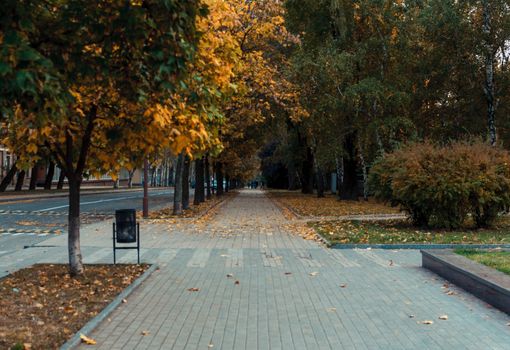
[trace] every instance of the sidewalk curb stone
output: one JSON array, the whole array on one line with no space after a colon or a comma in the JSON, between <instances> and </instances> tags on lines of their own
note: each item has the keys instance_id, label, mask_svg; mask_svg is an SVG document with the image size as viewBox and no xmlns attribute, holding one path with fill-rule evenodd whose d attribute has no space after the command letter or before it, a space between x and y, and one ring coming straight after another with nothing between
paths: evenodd
<instances>
[{"instance_id":1,"label":"sidewalk curb stone","mask_svg":"<svg viewBox=\"0 0 510 350\"><path fill-rule=\"evenodd\" d=\"M415 244L409 243L411 244L334 244L329 248L342 250L343 249L384 249L388 250L395 249L411 249L415 250L440 249L492 249L499 248L508 249L510 248L510 244Z\"/></svg>"},{"instance_id":2,"label":"sidewalk curb stone","mask_svg":"<svg viewBox=\"0 0 510 350\"><path fill-rule=\"evenodd\" d=\"M157 264L152 264L147 270L130 285L125 289L109 304L98 314L84 325L80 330L76 332L74 336L61 346L59 350L69 350L76 347L81 343L80 334L88 335L117 308L121 304L123 299L125 299L141 285L155 271L159 268Z\"/></svg>"}]
</instances>

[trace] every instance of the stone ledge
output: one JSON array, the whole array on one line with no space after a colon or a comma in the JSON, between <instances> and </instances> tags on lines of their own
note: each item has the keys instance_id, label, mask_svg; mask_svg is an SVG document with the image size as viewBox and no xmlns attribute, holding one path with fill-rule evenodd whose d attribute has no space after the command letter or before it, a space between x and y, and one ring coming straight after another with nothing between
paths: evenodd
<instances>
[{"instance_id":1,"label":"stone ledge","mask_svg":"<svg viewBox=\"0 0 510 350\"><path fill-rule=\"evenodd\" d=\"M455 253L451 250L421 250L422 258L422 267L429 269L437 274L504 312L510 315L510 276L464 257Z\"/></svg>"}]
</instances>

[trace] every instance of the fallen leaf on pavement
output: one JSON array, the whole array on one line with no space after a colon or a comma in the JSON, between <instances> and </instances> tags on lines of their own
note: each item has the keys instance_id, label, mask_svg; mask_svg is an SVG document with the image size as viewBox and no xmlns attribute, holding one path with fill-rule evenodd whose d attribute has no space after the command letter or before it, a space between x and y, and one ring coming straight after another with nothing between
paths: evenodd
<instances>
[{"instance_id":1,"label":"fallen leaf on pavement","mask_svg":"<svg viewBox=\"0 0 510 350\"><path fill-rule=\"evenodd\" d=\"M430 325L434 323L433 321L429 320L426 320L422 321L418 321L419 325L420 324Z\"/></svg>"},{"instance_id":2,"label":"fallen leaf on pavement","mask_svg":"<svg viewBox=\"0 0 510 350\"><path fill-rule=\"evenodd\" d=\"M38 223L34 221L18 221L14 223L18 224L16 225L25 226L38 226Z\"/></svg>"},{"instance_id":3,"label":"fallen leaf on pavement","mask_svg":"<svg viewBox=\"0 0 510 350\"><path fill-rule=\"evenodd\" d=\"M82 334L80 334L80 338L82 342L88 345L96 345L96 341L93 339Z\"/></svg>"},{"instance_id":4,"label":"fallen leaf on pavement","mask_svg":"<svg viewBox=\"0 0 510 350\"><path fill-rule=\"evenodd\" d=\"M189 288L188 291L193 292L198 292L199 290L199 288Z\"/></svg>"}]
</instances>

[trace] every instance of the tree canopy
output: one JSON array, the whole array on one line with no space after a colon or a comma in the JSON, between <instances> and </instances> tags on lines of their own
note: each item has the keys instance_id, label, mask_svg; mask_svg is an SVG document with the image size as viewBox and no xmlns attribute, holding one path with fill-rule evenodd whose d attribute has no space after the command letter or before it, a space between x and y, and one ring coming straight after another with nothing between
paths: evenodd
<instances>
[{"instance_id":1,"label":"tree canopy","mask_svg":"<svg viewBox=\"0 0 510 350\"><path fill-rule=\"evenodd\" d=\"M508 146L510 139L508 111L510 8L505 0L467 0L285 0L240 1L236 0L133 0L129 1L39 0L5 0L0 11L0 104L1 142L18 154L17 168L27 169L42 157L48 157L66 173L70 187L69 246L71 270L76 275L82 270L79 243L79 195L82 178L107 173L116 176L121 168L134 169L149 157L156 164L159 156L171 154L179 160L175 177L187 175L190 161L195 159L197 168L208 173L213 162L219 187L223 187L223 177L245 182L261 173L269 184L323 194L327 175L336 172L340 198L353 199L369 194L367 181L371 166L382 156L413 140L432 140L440 142L479 136L492 145Z\"/></svg>"}]
</instances>

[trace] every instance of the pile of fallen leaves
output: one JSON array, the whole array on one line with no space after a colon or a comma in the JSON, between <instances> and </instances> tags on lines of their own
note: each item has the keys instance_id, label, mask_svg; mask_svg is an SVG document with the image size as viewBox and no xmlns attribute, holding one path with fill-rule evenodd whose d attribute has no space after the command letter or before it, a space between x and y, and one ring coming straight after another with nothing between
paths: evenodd
<instances>
[{"instance_id":1,"label":"pile of fallen leaves","mask_svg":"<svg viewBox=\"0 0 510 350\"><path fill-rule=\"evenodd\" d=\"M189 209L183 210L183 215L173 215L173 207L169 207L154 211L149 211L149 219L154 221L171 219L178 218L195 218L200 217L209 212L213 208L226 199L233 197L236 193L234 192L230 192L220 197L213 196L211 199L197 205L190 205ZM137 215L141 218L142 213L140 211ZM192 203L193 198L190 198Z\"/></svg>"},{"instance_id":2,"label":"pile of fallen leaves","mask_svg":"<svg viewBox=\"0 0 510 350\"><path fill-rule=\"evenodd\" d=\"M313 228L308 226L301 223L295 223L297 224L290 223L283 225L283 226L287 232L290 232L298 235L304 239L307 240L311 240L320 241L320 237Z\"/></svg>"},{"instance_id":3,"label":"pile of fallen leaves","mask_svg":"<svg viewBox=\"0 0 510 350\"><path fill-rule=\"evenodd\" d=\"M269 191L270 197L297 214L303 216L312 216L316 217L333 216L387 214L399 214L398 208L393 208L378 202L371 198L367 201L362 200L356 201L340 201L336 195L326 194L324 198L317 198L317 196L312 194L304 194L294 191Z\"/></svg>"},{"instance_id":4,"label":"pile of fallen leaves","mask_svg":"<svg viewBox=\"0 0 510 350\"><path fill-rule=\"evenodd\" d=\"M86 265L84 275L77 278L71 278L68 273L68 265L57 265L41 264L17 271L0 281L0 349L9 349L13 347L24 349L57 349L106 306L123 290L147 269L149 265Z\"/></svg>"}]
</instances>

